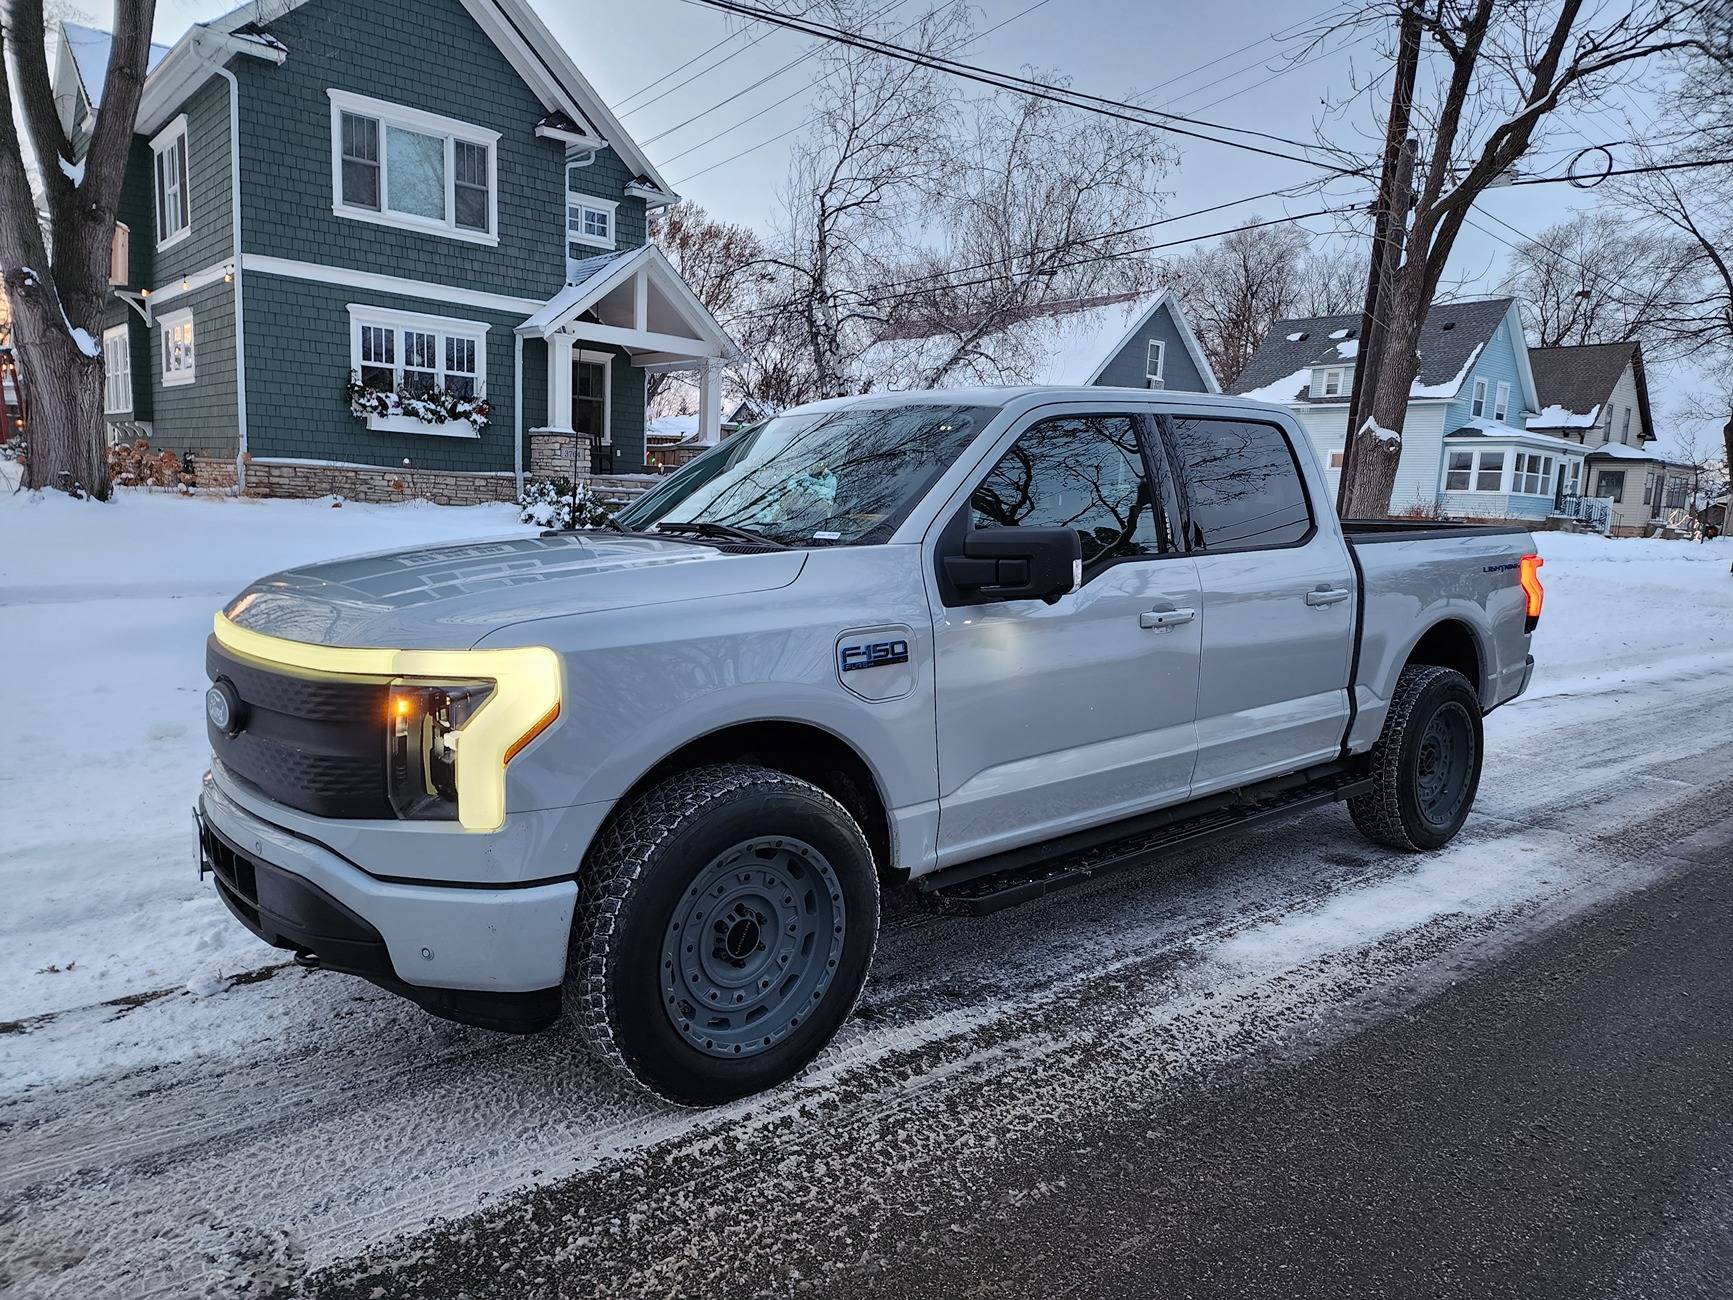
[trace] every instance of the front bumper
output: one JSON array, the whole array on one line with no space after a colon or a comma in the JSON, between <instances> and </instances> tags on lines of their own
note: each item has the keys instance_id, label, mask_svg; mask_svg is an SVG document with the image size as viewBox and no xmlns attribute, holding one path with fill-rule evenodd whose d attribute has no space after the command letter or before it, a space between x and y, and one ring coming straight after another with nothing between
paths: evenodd
<instances>
[{"instance_id":1,"label":"front bumper","mask_svg":"<svg viewBox=\"0 0 1733 1300\"><path fill-rule=\"evenodd\" d=\"M412 884L376 879L322 845L281 828L241 806L207 778L198 806L201 866L215 872L219 896L243 925L273 946L294 951L304 964L360 975L450 1019L517 1033L546 1027L556 1018L577 887L571 880L531 886L495 888Z\"/></svg>"}]
</instances>

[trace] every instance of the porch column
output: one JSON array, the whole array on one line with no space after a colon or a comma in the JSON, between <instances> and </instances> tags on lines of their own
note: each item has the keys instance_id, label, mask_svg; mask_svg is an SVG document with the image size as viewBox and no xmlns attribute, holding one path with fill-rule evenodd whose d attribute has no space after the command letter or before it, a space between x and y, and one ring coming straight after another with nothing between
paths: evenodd
<instances>
[{"instance_id":1,"label":"porch column","mask_svg":"<svg viewBox=\"0 0 1733 1300\"><path fill-rule=\"evenodd\" d=\"M721 373L723 363L718 359L712 358L704 361L700 369L699 420L699 441L704 445L713 446L720 442Z\"/></svg>"},{"instance_id":2,"label":"porch column","mask_svg":"<svg viewBox=\"0 0 1733 1300\"><path fill-rule=\"evenodd\" d=\"M572 376L574 341L571 336L562 332L554 335L548 339L549 364L547 427L568 432L572 429Z\"/></svg>"}]
</instances>

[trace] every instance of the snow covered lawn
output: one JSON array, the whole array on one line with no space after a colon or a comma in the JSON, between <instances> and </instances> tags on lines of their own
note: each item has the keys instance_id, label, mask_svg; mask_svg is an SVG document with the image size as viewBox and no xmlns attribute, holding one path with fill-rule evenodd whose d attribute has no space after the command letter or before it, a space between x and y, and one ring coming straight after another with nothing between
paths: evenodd
<instances>
[{"instance_id":1,"label":"snow covered lawn","mask_svg":"<svg viewBox=\"0 0 1733 1300\"><path fill-rule=\"evenodd\" d=\"M14 493L0 481L0 654L4 655L7 745L0 766L0 1022L126 996L183 987L196 997L218 993L231 975L282 961L283 955L249 938L196 876L190 811L205 764L203 646L213 612L252 578L296 562L399 546L529 531L507 506L458 508L234 500L126 492L107 508ZM1733 668L1733 541L1698 545L1542 534L1548 604L1534 645L1539 667L1532 695L1604 694L1636 685L1658 663L1708 658ZM1501 726L1522 728L1521 705L1501 716Z\"/></svg>"},{"instance_id":2,"label":"snow covered lawn","mask_svg":"<svg viewBox=\"0 0 1733 1300\"><path fill-rule=\"evenodd\" d=\"M124 491L107 507L11 492L15 477L0 477L0 653L8 740L0 762L0 1022L172 986L207 993L223 987L222 976L278 962L284 956L242 931L196 874L191 813L206 758L203 655L213 613L255 577L295 563L346 554L505 533L532 533L509 506L466 507L236 500Z\"/></svg>"}]
</instances>

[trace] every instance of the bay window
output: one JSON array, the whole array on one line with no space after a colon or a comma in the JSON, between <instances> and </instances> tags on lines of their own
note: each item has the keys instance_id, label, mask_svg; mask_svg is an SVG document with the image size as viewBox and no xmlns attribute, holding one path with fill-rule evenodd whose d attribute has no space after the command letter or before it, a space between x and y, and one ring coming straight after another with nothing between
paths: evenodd
<instances>
[{"instance_id":1,"label":"bay window","mask_svg":"<svg viewBox=\"0 0 1733 1300\"><path fill-rule=\"evenodd\" d=\"M1464 450L1452 449L1447 452L1445 479L1445 491L1497 492L1502 490L1503 473L1506 453L1502 450Z\"/></svg>"},{"instance_id":2,"label":"bay window","mask_svg":"<svg viewBox=\"0 0 1733 1300\"><path fill-rule=\"evenodd\" d=\"M419 230L474 242L497 243L497 132L453 119L331 88L333 187L333 212L340 217Z\"/></svg>"}]
</instances>

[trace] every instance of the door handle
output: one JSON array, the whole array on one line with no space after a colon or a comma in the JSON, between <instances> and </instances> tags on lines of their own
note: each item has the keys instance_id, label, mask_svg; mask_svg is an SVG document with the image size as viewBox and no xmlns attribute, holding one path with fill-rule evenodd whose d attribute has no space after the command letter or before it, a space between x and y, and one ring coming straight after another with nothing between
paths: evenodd
<instances>
[{"instance_id":1,"label":"door handle","mask_svg":"<svg viewBox=\"0 0 1733 1300\"><path fill-rule=\"evenodd\" d=\"M1305 603L1310 606L1319 607L1335 605L1350 599L1352 592L1347 589L1320 586L1305 594Z\"/></svg>"},{"instance_id":2,"label":"door handle","mask_svg":"<svg viewBox=\"0 0 1733 1300\"><path fill-rule=\"evenodd\" d=\"M1160 629L1182 625L1193 621L1197 615L1195 609L1185 608L1146 611L1139 615L1139 626L1144 629Z\"/></svg>"}]
</instances>

